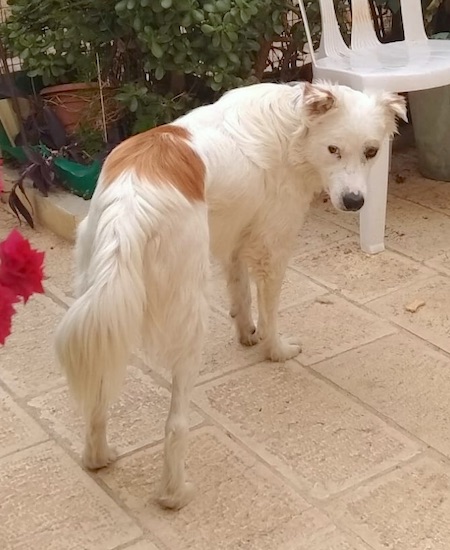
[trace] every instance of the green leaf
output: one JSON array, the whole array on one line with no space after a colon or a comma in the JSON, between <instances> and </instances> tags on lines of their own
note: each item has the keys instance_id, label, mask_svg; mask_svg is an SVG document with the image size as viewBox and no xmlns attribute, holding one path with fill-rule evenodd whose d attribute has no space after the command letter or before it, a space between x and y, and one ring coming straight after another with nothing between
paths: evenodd
<instances>
[{"instance_id":1,"label":"green leaf","mask_svg":"<svg viewBox=\"0 0 450 550\"><path fill-rule=\"evenodd\" d=\"M248 48L252 51L259 51L260 47L260 43L255 40L248 40L247 43Z\"/></svg>"},{"instance_id":2,"label":"green leaf","mask_svg":"<svg viewBox=\"0 0 450 550\"><path fill-rule=\"evenodd\" d=\"M221 68L223 69L227 67L228 63L228 59L227 59L226 55L222 54L217 58L217 65Z\"/></svg>"},{"instance_id":3,"label":"green leaf","mask_svg":"<svg viewBox=\"0 0 450 550\"><path fill-rule=\"evenodd\" d=\"M151 50L152 54L158 59L162 58L163 54L164 54L163 50L159 44L157 42L153 41L152 40Z\"/></svg>"},{"instance_id":4,"label":"green leaf","mask_svg":"<svg viewBox=\"0 0 450 550\"><path fill-rule=\"evenodd\" d=\"M226 31L226 34L231 42L237 42L238 40L238 34L234 31Z\"/></svg>"},{"instance_id":5,"label":"green leaf","mask_svg":"<svg viewBox=\"0 0 450 550\"><path fill-rule=\"evenodd\" d=\"M221 45L224 51L226 52L230 52L232 49L232 44L229 39L225 33L222 33L221 36Z\"/></svg>"},{"instance_id":6,"label":"green leaf","mask_svg":"<svg viewBox=\"0 0 450 550\"><path fill-rule=\"evenodd\" d=\"M120 1L116 3L115 8L116 11L118 12L123 11L125 10L127 6L128 0L120 0Z\"/></svg>"},{"instance_id":7,"label":"green leaf","mask_svg":"<svg viewBox=\"0 0 450 550\"><path fill-rule=\"evenodd\" d=\"M216 3L216 7L220 12L224 13L230 10L231 6L229 0L217 0Z\"/></svg>"},{"instance_id":8,"label":"green leaf","mask_svg":"<svg viewBox=\"0 0 450 550\"><path fill-rule=\"evenodd\" d=\"M211 35L215 30L214 27L208 24L202 24L201 27L200 26L202 32L207 35Z\"/></svg>"},{"instance_id":9,"label":"green leaf","mask_svg":"<svg viewBox=\"0 0 450 550\"><path fill-rule=\"evenodd\" d=\"M237 54L233 52L229 52L228 55L229 60L233 63L237 65L240 63L240 59L238 55Z\"/></svg>"},{"instance_id":10,"label":"green leaf","mask_svg":"<svg viewBox=\"0 0 450 550\"><path fill-rule=\"evenodd\" d=\"M127 9L129 10L133 10L135 8L136 0L128 0L127 3Z\"/></svg>"},{"instance_id":11,"label":"green leaf","mask_svg":"<svg viewBox=\"0 0 450 550\"><path fill-rule=\"evenodd\" d=\"M138 101L136 97L134 96L133 96L130 102L130 104L129 108L131 112L136 112L138 108Z\"/></svg>"},{"instance_id":12,"label":"green leaf","mask_svg":"<svg viewBox=\"0 0 450 550\"><path fill-rule=\"evenodd\" d=\"M212 40L212 45L214 48L218 48L220 45L221 41L220 34L217 33L213 35Z\"/></svg>"},{"instance_id":13,"label":"green leaf","mask_svg":"<svg viewBox=\"0 0 450 550\"><path fill-rule=\"evenodd\" d=\"M33 78L42 74L42 70L37 68L32 70L27 73L30 78Z\"/></svg>"},{"instance_id":14,"label":"green leaf","mask_svg":"<svg viewBox=\"0 0 450 550\"><path fill-rule=\"evenodd\" d=\"M161 0L161 6L165 9L169 9L172 5L172 0Z\"/></svg>"},{"instance_id":15,"label":"green leaf","mask_svg":"<svg viewBox=\"0 0 450 550\"><path fill-rule=\"evenodd\" d=\"M183 17L180 22L181 26L187 28L191 26L192 24L192 18L190 13L188 11Z\"/></svg>"},{"instance_id":16,"label":"green leaf","mask_svg":"<svg viewBox=\"0 0 450 550\"><path fill-rule=\"evenodd\" d=\"M199 23L203 21L205 18L204 14L202 10L196 9L197 10L193 10L192 13L191 13L194 20Z\"/></svg>"},{"instance_id":17,"label":"green leaf","mask_svg":"<svg viewBox=\"0 0 450 550\"><path fill-rule=\"evenodd\" d=\"M161 80L164 76L165 75L165 71L163 67L159 66L158 66L155 71L155 77L157 80Z\"/></svg>"},{"instance_id":18,"label":"green leaf","mask_svg":"<svg viewBox=\"0 0 450 550\"><path fill-rule=\"evenodd\" d=\"M215 7L214 4L210 3L205 3L207 4L204 4L203 8L205 12L210 13L215 11Z\"/></svg>"},{"instance_id":19,"label":"green leaf","mask_svg":"<svg viewBox=\"0 0 450 550\"><path fill-rule=\"evenodd\" d=\"M247 12L245 10L241 10L240 12L240 16L243 23L246 24L250 21L251 17L251 15Z\"/></svg>"},{"instance_id":20,"label":"green leaf","mask_svg":"<svg viewBox=\"0 0 450 550\"><path fill-rule=\"evenodd\" d=\"M218 91L221 90L222 86L222 84L214 81L212 82L211 82L210 86L214 91Z\"/></svg>"},{"instance_id":21,"label":"green leaf","mask_svg":"<svg viewBox=\"0 0 450 550\"><path fill-rule=\"evenodd\" d=\"M141 0L140 3L142 7L146 7L150 4L150 0Z\"/></svg>"},{"instance_id":22,"label":"green leaf","mask_svg":"<svg viewBox=\"0 0 450 550\"><path fill-rule=\"evenodd\" d=\"M133 28L138 32L140 32L142 28L142 23L140 18L139 15L136 15L133 22Z\"/></svg>"},{"instance_id":23,"label":"green leaf","mask_svg":"<svg viewBox=\"0 0 450 550\"><path fill-rule=\"evenodd\" d=\"M20 57L24 60L26 60L29 56L30 52L29 48L25 48L21 53L21 55Z\"/></svg>"}]
</instances>

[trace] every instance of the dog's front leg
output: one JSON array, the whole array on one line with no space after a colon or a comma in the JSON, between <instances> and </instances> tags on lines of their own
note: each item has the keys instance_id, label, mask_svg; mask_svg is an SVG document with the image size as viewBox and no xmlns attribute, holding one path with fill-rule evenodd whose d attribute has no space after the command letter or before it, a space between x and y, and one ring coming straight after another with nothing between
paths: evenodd
<instances>
[{"instance_id":1,"label":"dog's front leg","mask_svg":"<svg viewBox=\"0 0 450 550\"><path fill-rule=\"evenodd\" d=\"M285 266L281 267L279 263L278 267L272 266L272 269L264 274L259 274L256 279L258 294L258 305L259 313L257 335L263 342L265 353L268 359L277 362L283 362L297 356L301 351L301 345L298 339L285 339L281 337L278 332L278 313L280 294L285 272Z\"/></svg>"},{"instance_id":2,"label":"dog's front leg","mask_svg":"<svg viewBox=\"0 0 450 550\"><path fill-rule=\"evenodd\" d=\"M236 254L232 258L230 262L227 266L227 285L231 303L230 315L234 320L239 340L241 344L249 346L256 344L259 340L252 317L251 310L251 296L250 283L247 264Z\"/></svg>"}]
</instances>

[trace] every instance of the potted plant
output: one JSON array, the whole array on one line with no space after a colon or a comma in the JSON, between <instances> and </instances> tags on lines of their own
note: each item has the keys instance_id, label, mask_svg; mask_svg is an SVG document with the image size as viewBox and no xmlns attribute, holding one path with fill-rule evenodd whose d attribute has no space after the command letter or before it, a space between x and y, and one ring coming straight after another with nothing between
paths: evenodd
<instances>
[{"instance_id":1,"label":"potted plant","mask_svg":"<svg viewBox=\"0 0 450 550\"><path fill-rule=\"evenodd\" d=\"M106 0L81 0L74 3L63 0L9 0L10 16L0 29L10 53L20 57L30 77L41 77L45 87L41 91L42 97L55 111L68 132L74 132L81 124L85 125L90 122L94 127L102 124L102 104L100 100L99 77L99 67L102 68L102 80L106 83L102 89L103 97L103 107L107 114L117 109L118 105L114 98L115 91L112 67L116 50L116 18L110 2Z\"/></svg>"}]
</instances>

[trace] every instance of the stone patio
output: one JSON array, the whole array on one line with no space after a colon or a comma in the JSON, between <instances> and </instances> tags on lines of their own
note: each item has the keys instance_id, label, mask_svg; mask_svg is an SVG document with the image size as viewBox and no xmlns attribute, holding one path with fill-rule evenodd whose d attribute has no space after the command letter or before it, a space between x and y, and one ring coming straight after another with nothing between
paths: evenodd
<instances>
[{"instance_id":1,"label":"stone patio","mask_svg":"<svg viewBox=\"0 0 450 550\"><path fill-rule=\"evenodd\" d=\"M34 298L16 315L13 334L0 351L0 549L5 550L289 550L448 550L450 546L450 184L421 179L416 169L414 152L404 151L395 154L390 189L386 253L371 257L359 252L356 217L335 212L328 203L318 199L298 242L283 290L281 327L284 332L303 336L304 352L286 365L263 362L258 348L244 349L234 339L222 283L217 282L205 360L193 401L188 472L197 487L196 500L179 512L162 511L154 502L161 468L162 441L170 387L168 374L154 369L137 356L131 360L126 388L112 411L110 437L121 455L116 465L95 474L84 471L80 464L82 426L52 355L52 332L70 302L72 245L43 229L20 228L36 247L46 251L46 295ZM0 209L0 238L18 223L4 205ZM426 303L414 313L405 307L418 299Z\"/></svg>"}]
</instances>

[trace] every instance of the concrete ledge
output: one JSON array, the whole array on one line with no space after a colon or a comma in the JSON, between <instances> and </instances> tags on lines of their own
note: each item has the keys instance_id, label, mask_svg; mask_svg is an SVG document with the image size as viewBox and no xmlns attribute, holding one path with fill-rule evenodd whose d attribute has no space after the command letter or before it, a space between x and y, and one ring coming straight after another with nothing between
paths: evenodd
<instances>
[{"instance_id":1,"label":"concrete ledge","mask_svg":"<svg viewBox=\"0 0 450 550\"><path fill-rule=\"evenodd\" d=\"M33 207L33 211L35 220L59 236L70 241L74 241L77 227L89 210L90 202L67 192L51 192L48 197L44 197L40 192L28 186L27 194Z\"/></svg>"},{"instance_id":2,"label":"concrete ledge","mask_svg":"<svg viewBox=\"0 0 450 550\"><path fill-rule=\"evenodd\" d=\"M57 235L65 239L74 242L76 231L78 225L87 214L91 201L80 198L65 191L52 191L48 197L44 197L40 192L33 188L30 180L25 180L25 189L33 210L32 215L36 223L44 226ZM10 190L15 181L19 180L19 175L17 170L4 166L3 169L3 177L6 191ZM21 193L18 189L18 193L25 205L28 203L27 199L21 195Z\"/></svg>"}]
</instances>

